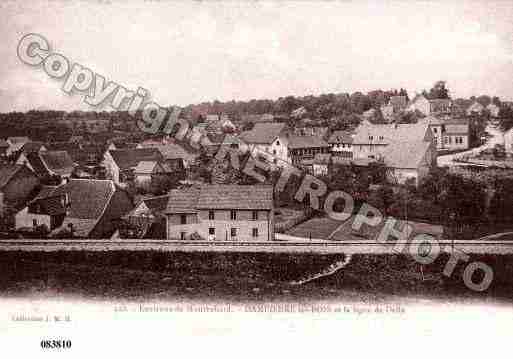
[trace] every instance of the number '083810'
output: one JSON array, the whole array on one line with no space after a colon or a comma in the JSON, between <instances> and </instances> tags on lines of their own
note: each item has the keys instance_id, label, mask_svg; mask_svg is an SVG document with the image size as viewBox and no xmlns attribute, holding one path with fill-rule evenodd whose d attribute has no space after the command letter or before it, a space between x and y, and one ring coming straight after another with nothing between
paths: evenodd
<instances>
[{"instance_id":1,"label":"number '083810'","mask_svg":"<svg viewBox=\"0 0 513 359\"><path fill-rule=\"evenodd\" d=\"M71 340L42 340L40 344L42 349L67 349L71 348Z\"/></svg>"}]
</instances>

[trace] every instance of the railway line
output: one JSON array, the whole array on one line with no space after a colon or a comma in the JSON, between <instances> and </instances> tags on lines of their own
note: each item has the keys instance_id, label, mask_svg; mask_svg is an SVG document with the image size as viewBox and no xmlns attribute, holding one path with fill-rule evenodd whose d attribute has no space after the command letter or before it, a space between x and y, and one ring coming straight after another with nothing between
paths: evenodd
<instances>
[{"instance_id":1,"label":"railway line","mask_svg":"<svg viewBox=\"0 0 513 359\"><path fill-rule=\"evenodd\" d=\"M392 241L385 243L380 243L372 240L330 241L313 240L309 241L282 241L258 242L200 241L175 241L154 239L136 240L130 239L122 240L60 239L56 240L44 239L9 239L0 241L0 251L42 251L46 252L61 251L90 251L143 250L193 252L199 251L208 252L243 252L305 253L388 254L398 253L397 248L403 248L403 252L408 252L410 242ZM513 254L513 240L475 240L471 241L457 240L438 240L438 246L435 245L427 249L445 251L457 250L470 254Z\"/></svg>"}]
</instances>

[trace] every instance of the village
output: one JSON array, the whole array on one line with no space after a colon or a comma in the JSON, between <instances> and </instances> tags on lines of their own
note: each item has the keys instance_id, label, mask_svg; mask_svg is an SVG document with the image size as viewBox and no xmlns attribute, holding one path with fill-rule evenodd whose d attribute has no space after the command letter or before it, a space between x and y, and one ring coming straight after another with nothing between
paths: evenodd
<instances>
[{"instance_id":1,"label":"village","mask_svg":"<svg viewBox=\"0 0 513 359\"><path fill-rule=\"evenodd\" d=\"M294 199L299 179L293 180L280 193L275 190L277 174L289 165L322 180L330 190L345 190L355 199L355 213L362 203L367 203L400 220L399 228L407 223L418 233L425 233L440 239L475 239L510 229L513 195L508 184L513 180L513 130L507 127L513 117L513 103L486 96L468 99L450 99L445 82L439 80L431 89L417 94L410 99L404 90L340 96L332 95L323 105L321 96L316 107L300 106L289 98L281 99L282 109L263 113L232 113L219 111L220 103L186 108L183 116L195 132L203 136L201 149L164 134L144 135L126 113L57 113L5 114L0 124L6 133L28 131L29 136L10 136L1 140L0 201L2 238L131 239L256 242L294 240L342 241L373 238L378 229L356 233L343 221L335 220L308 205L311 198ZM258 159L269 165L271 175L259 182L230 165L230 160L215 157L223 147L236 148L242 143L256 149ZM327 118L323 110L344 99L353 105L353 112ZM8 116L23 117L26 124L39 121L40 130L11 126L16 119Z\"/></svg>"}]
</instances>

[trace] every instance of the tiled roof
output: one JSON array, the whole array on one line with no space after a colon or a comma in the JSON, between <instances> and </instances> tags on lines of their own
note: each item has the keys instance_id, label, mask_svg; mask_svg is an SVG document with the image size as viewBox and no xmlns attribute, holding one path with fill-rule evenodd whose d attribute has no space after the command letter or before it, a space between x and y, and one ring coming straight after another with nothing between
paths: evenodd
<instances>
[{"instance_id":1,"label":"tiled roof","mask_svg":"<svg viewBox=\"0 0 513 359\"><path fill-rule=\"evenodd\" d=\"M111 197L115 190L115 187L112 181L108 180L70 179L69 182L59 186L50 194L53 196L67 194L71 204L68 217L83 219L91 219L95 220L99 219L109 202Z\"/></svg>"},{"instance_id":2,"label":"tiled roof","mask_svg":"<svg viewBox=\"0 0 513 359\"><path fill-rule=\"evenodd\" d=\"M415 124L372 124L360 125L357 129L353 141L354 144L390 144L396 142L421 141L425 140L429 130L429 123L421 121Z\"/></svg>"},{"instance_id":3,"label":"tiled roof","mask_svg":"<svg viewBox=\"0 0 513 359\"><path fill-rule=\"evenodd\" d=\"M74 162L66 151L45 151L38 154L48 169L57 174L61 175L70 175L73 171L74 166Z\"/></svg>"},{"instance_id":4,"label":"tiled roof","mask_svg":"<svg viewBox=\"0 0 513 359\"><path fill-rule=\"evenodd\" d=\"M162 212L166 210L167 206L170 196L168 195L162 195L164 196L160 196L148 198L143 200L143 201L148 208L152 211L157 212Z\"/></svg>"},{"instance_id":5,"label":"tiled roof","mask_svg":"<svg viewBox=\"0 0 513 359\"><path fill-rule=\"evenodd\" d=\"M200 189L196 188L190 188L186 189L178 190L177 189L169 191L169 197L167 206L166 211L168 213L187 213L196 212L196 207L200 193Z\"/></svg>"},{"instance_id":6,"label":"tiled roof","mask_svg":"<svg viewBox=\"0 0 513 359\"><path fill-rule=\"evenodd\" d=\"M347 143L352 143L353 141L352 135L350 132L346 131L335 131L330 137L328 141L328 143L332 144Z\"/></svg>"},{"instance_id":7,"label":"tiled roof","mask_svg":"<svg viewBox=\"0 0 513 359\"><path fill-rule=\"evenodd\" d=\"M270 144L284 131L286 127L286 123L275 123L269 122L267 123L256 123L252 130L246 131L242 133L240 137L247 143L264 144Z\"/></svg>"},{"instance_id":8,"label":"tiled roof","mask_svg":"<svg viewBox=\"0 0 513 359\"><path fill-rule=\"evenodd\" d=\"M57 215L65 213L65 209L63 205L61 196L50 196L50 197L34 199L31 203L31 205L36 205L40 207L38 213L43 213L49 215Z\"/></svg>"},{"instance_id":9,"label":"tiled roof","mask_svg":"<svg viewBox=\"0 0 513 359\"><path fill-rule=\"evenodd\" d=\"M4 165L0 166L0 188L4 187L11 179L17 172L23 168L23 165L19 164L14 164L16 165Z\"/></svg>"},{"instance_id":10,"label":"tiled roof","mask_svg":"<svg viewBox=\"0 0 513 359\"><path fill-rule=\"evenodd\" d=\"M158 163L155 161L142 161L137 164L137 165L134 170L134 173L143 174L149 174L153 173L154 170Z\"/></svg>"},{"instance_id":11,"label":"tiled roof","mask_svg":"<svg viewBox=\"0 0 513 359\"><path fill-rule=\"evenodd\" d=\"M382 154L386 165L393 168L410 169L414 169L418 168L431 144L430 142L424 141L412 141L410 142L400 142L391 144L385 148Z\"/></svg>"},{"instance_id":12,"label":"tiled roof","mask_svg":"<svg viewBox=\"0 0 513 359\"><path fill-rule=\"evenodd\" d=\"M235 185L206 185L198 188L183 190L171 190L166 213L173 213L188 212L200 209L245 209L249 210L270 209L273 207L273 190L272 186L257 185L253 186Z\"/></svg>"},{"instance_id":13,"label":"tiled roof","mask_svg":"<svg viewBox=\"0 0 513 359\"><path fill-rule=\"evenodd\" d=\"M174 143L157 144L153 143L146 144L141 142L141 146L144 148L156 148L162 155L164 159L181 159L185 160L190 161L194 160L198 155L195 153L188 151L183 147L178 144Z\"/></svg>"},{"instance_id":14,"label":"tiled roof","mask_svg":"<svg viewBox=\"0 0 513 359\"><path fill-rule=\"evenodd\" d=\"M289 142L288 146L290 149L311 148L325 147L329 147L329 144L325 141L319 136L294 136L289 136Z\"/></svg>"},{"instance_id":15,"label":"tiled roof","mask_svg":"<svg viewBox=\"0 0 513 359\"><path fill-rule=\"evenodd\" d=\"M450 134L457 134L468 135L469 133L469 125L467 124L446 124L445 127L445 134L449 135Z\"/></svg>"},{"instance_id":16,"label":"tiled roof","mask_svg":"<svg viewBox=\"0 0 513 359\"><path fill-rule=\"evenodd\" d=\"M138 148L132 149L114 150L110 150L109 152L117 165L121 170L125 170L137 166L138 163L142 161L159 161L163 159L161 152L156 148L150 147L152 148Z\"/></svg>"},{"instance_id":17,"label":"tiled roof","mask_svg":"<svg viewBox=\"0 0 513 359\"><path fill-rule=\"evenodd\" d=\"M41 158L37 152L26 153L27 162L34 171L38 177L43 177L47 175L48 175L48 171L46 167Z\"/></svg>"}]
</instances>

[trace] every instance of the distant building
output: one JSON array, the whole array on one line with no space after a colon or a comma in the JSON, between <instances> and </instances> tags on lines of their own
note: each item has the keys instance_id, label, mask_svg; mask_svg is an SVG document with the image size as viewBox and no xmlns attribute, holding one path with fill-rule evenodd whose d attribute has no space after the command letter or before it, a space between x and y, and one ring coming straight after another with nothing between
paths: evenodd
<instances>
[{"instance_id":1,"label":"distant building","mask_svg":"<svg viewBox=\"0 0 513 359\"><path fill-rule=\"evenodd\" d=\"M34 172L26 166L18 164L13 165L0 165L0 215L2 215L7 206L8 207L14 208L23 205L26 200L38 185L39 181Z\"/></svg>"},{"instance_id":2,"label":"distant building","mask_svg":"<svg viewBox=\"0 0 513 359\"><path fill-rule=\"evenodd\" d=\"M274 239L273 186L206 185L201 187L170 191L166 212L167 222L167 239L172 240L201 238L206 240L227 241L269 241Z\"/></svg>"},{"instance_id":3,"label":"distant building","mask_svg":"<svg viewBox=\"0 0 513 359\"><path fill-rule=\"evenodd\" d=\"M30 204L16 215L16 228L31 226L35 227L45 223L52 230L51 235L55 236L64 231L71 232L73 237L94 238L109 238L116 228L116 223L124 215L133 209L133 205L127 193L115 185L113 181L107 180L71 179L59 186L44 188L44 193L40 193Z\"/></svg>"},{"instance_id":4,"label":"distant building","mask_svg":"<svg viewBox=\"0 0 513 359\"><path fill-rule=\"evenodd\" d=\"M353 158L353 134L348 131L334 131L327 142L330 146L331 152L334 156L338 156L348 158Z\"/></svg>"},{"instance_id":5,"label":"distant building","mask_svg":"<svg viewBox=\"0 0 513 359\"><path fill-rule=\"evenodd\" d=\"M36 173L39 178L44 178L50 176L59 176L62 178L70 178L75 166L75 164L69 155L66 151L42 151L38 152L21 153L16 162L18 164L24 164Z\"/></svg>"},{"instance_id":6,"label":"distant building","mask_svg":"<svg viewBox=\"0 0 513 359\"><path fill-rule=\"evenodd\" d=\"M328 154L330 151L330 145L322 137L318 136L299 136L293 135L288 137L288 145L289 157L293 165L298 165L304 160L308 159L312 160L317 154Z\"/></svg>"},{"instance_id":7,"label":"distant building","mask_svg":"<svg viewBox=\"0 0 513 359\"><path fill-rule=\"evenodd\" d=\"M257 123L251 130L243 132L239 137L246 144L250 146L254 156L255 155L264 158L270 163L280 166L283 166L289 163L289 153L288 149L289 141L289 135L287 129L286 124L282 123Z\"/></svg>"},{"instance_id":8,"label":"distant building","mask_svg":"<svg viewBox=\"0 0 513 359\"><path fill-rule=\"evenodd\" d=\"M469 148L469 144L470 130L468 121L454 120L445 120L431 116L429 116L419 121L428 123L433 135L435 145L437 150L463 150Z\"/></svg>"},{"instance_id":9,"label":"distant building","mask_svg":"<svg viewBox=\"0 0 513 359\"><path fill-rule=\"evenodd\" d=\"M400 96L391 96L388 103L380 107L381 112L383 116L383 119L387 122L391 122L394 120L394 116L402 112L407 108L408 104L407 97L405 96Z\"/></svg>"},{"instance_id":10,"label":"distant building","mask_svg":"<svg viewBox=\"0 0 513 359\"><path fill-rule=\"evenodd\" d=\"M475 101L466 109L466 113L468 116L475 115L481 115L483 112L485 108L483 105L476 101Z\"/></svg>"},{"instance_id":11,"label":"distant building","mask_svg":"<svg viewBox=\"0 0 513 359\"><path fill-rule=\"evenodd\" d=\"M425 96L421 94L417 94L410 102L407 107L407 111L413 112L418 111L426 116L433 115L437 115L450 114L452 105L452 101L449 99L436 99L428 100Z\"/></svg>"},{"instance_id":12,"label":"distant building","mask_svg":"<svg viewBox=\"0 0 513 359\"><path fill-rule=\"evenodd\" d=\"M130 238L141 238L162 239L166 239L166 217L165 213L170 195L164 195L162 196L151 197L141 199L135 206L133 210L123 217L128 222L128 233L124 235Z\"/></svg>"},{"instance_id":13,"label":"distant building","mask_svg":"<svg viewBox=\"0 0 513 359\"><path fill-rule=\"evenodd\" d=\"M493 103L490 103L486 108L490 114L490 116L494 118L498 118L499 116L500 107Z\"/></svg>"},{"instance_id":14,"label":"distant building","mask_svg":"<svg viewBox=\"0 0 513 359\"><path fill-rule=\"evenodd\" d=\"M164 159L162 154L158 149L150 147L151 148L122 149L124 150L110 150L105 153L102 164L106 169L108 177L113 180L116 184L123 183L129 180L133 179L133 171L141 161L154 161L159 162Z\"/></svg>"},{"instance_id":15,"label":"distant building","mask_svg":"<svg viewBox=\"0 0 513 359\"><path fill-rule=\"evenodd\" d=\"M414 124L408 124L362 125L357 128L353 141L353 160L366 159L381 161L390 169L391 179L392 182L403 183L410 178L417 184L426 176L430 168L436 165L436 148L432 132L427 122L421 122Z\"/></svg>"}]
</instances>

